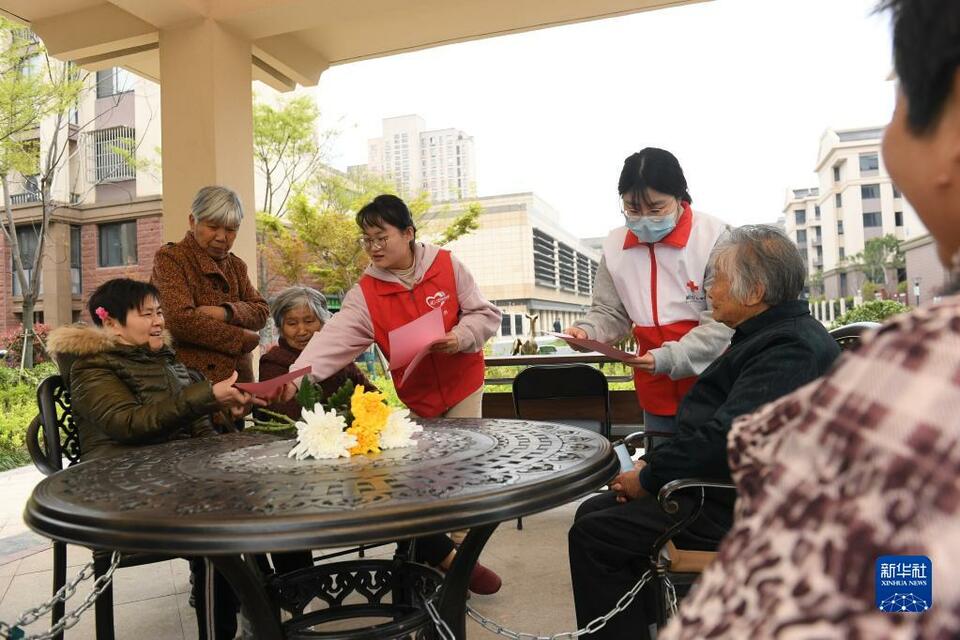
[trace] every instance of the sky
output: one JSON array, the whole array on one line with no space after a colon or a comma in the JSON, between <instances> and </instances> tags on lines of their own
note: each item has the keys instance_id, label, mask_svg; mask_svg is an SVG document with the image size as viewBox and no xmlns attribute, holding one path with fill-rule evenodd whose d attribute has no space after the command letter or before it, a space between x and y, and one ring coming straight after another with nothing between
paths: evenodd
<instances>
[{"instance_id":1,"label":"sky","mask_svg":"<svg viewBox=\"0 0 960 640\"><path fill-rule=\"evenodd\" d=\"M816 185L814 169L820 139L825 129L880 126L888 122L894 98L888 15L871 15L877 0L715 0L708 2L458 44L333 67L324 72L317 87L304 90L316 95L324 126L341 130L331 149L331 165L341 168L366 162L367 139L381 135L381 118L414 113L421 115L430 129L457 127L475 138L478 196L533 191L560 212L562 225L579 237L599 236L621 223L616 186L624 157L646 146L664 147L677 155L686 174L695 207L734 224L773 222L781 215L787 189Z\"/></svg>"}]
</instances>

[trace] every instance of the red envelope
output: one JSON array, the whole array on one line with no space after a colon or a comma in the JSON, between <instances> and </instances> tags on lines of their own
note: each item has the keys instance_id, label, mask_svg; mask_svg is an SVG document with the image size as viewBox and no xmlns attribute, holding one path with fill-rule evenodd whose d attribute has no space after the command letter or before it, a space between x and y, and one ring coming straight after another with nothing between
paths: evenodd
<instances>
[{"instance_id":1,"label":"red envelope","mask_svg":"<svg viewBox=\"0 0 960 640\"><path fill-rule=\"evenodd\" d=\"M287 383L297 379L310 372L312 367L308 366L269 380L258 382L235 383L233 386L242 391L261 397L270 397L281 387Z\"/></svg>"},{"instance_id":2,"label":"red envelope","mask_svg":"<svg viewBox=\"0 0 960 640\"><path fill-rule=\"evenodd\" d=\"M546 332L547 334L561 339L572 345L597 352L622 362L631 361L637 357L635 354L631 354L615 348L605 343L589 339L581 339L575 338L567 334L550 332Z\"/></svg>"}]
</instances>

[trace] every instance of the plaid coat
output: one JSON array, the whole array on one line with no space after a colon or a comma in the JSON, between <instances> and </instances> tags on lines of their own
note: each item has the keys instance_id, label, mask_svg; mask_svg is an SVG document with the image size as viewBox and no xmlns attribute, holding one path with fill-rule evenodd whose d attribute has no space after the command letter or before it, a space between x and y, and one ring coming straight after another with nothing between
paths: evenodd
<instances>
[{"instance_id":1,"label":"plaid coat","mask_svg":"<svg viewBox=\"0 0 960 640\"><path fill-rule=\"evenodd\" d=\"M854 350L843 355L830 373L756 412L736 420L728 438L729 463L738 491L734 526L721 545L718 558L707 568L661 640L725 638L867 638L874 640L927 638L934 640L960 637L960 296L954 296L935 305L896 317ZM925 613L886 613L875 603L875 562L883 555L926 555L932 562L933 604Z\"/></svg>"},{"instance_id":2,"label":"plaid coat","mask_svg":"<svg viewBox=\"0 0 960 640\"><path fill-rule=\"evenodd\" d=\"M190 368L197 370L214 383L228 378L236 368L239 373L239 381L253 381L251 353L259 344L259 336L244 331L257 332L265 326L270 307L248 279L246 263L232 253L222 260L214 260L197 243L190 231L179 243L169 243L159 249L155 257L151 281L159 290L167 328L175 339L178 358ZM197 307L205 305L229 307L233 317L229 323L196 312Z\"/></svg>"}]
</instances>

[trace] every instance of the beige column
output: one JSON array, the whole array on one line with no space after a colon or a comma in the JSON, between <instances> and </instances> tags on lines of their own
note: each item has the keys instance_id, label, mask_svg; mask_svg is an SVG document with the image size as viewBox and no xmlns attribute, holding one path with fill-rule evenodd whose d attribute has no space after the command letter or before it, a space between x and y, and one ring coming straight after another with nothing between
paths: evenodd
<instances>
[{"instance_id":1,"label":"beige column","mask_svg":"<svg viewBox=\"0 0 960 640\"><path fill-rule=\"evenodd\" d=\"M255 210L252 147L252 100L251 43L226 31L215 21L205 20L161 31L159 40L161 80L163 207L163 233L166 241L179 241L188 228L189 207L196 192L202 186L216 184L230 187L239 193L245 209L245 216L233 249L246 263L251 281L256 282Z\"/></svg>"},{"instance_id":2,"label":"beige column","mask_svg":"<svg viewBox=\"0 0 960 640\"><path fill-rule=\"evenodd\" d=\"M70 270L69 224L51 222L48 228L46 249L42 258L42 293L34 311L43 311L45 324L55 327L72 323L72 300Z\"/></svg>"}]
</instances>

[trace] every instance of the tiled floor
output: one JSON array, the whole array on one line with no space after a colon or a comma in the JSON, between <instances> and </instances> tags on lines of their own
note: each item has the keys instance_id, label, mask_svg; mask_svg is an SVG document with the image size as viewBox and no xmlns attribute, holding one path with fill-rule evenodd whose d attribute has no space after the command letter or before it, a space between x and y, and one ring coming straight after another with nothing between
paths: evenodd
<instances>
[{"instance_id":1,"label":"tiled floor","mask_svg":"<svg viewBox=\"0 0 960 640\"><path fill-rule=\"evenodd\" d=\"M518 631L547 634L573 629L575 624L567 559L566 533L576 505L569 505L524 519L524 529L518 532L514 522L502 523L486 546L482 561L500 574L505 582L500 592L492 596L473 596L470 601L477 610ZM115 580L115 625L118 639L153 640L184 640L198 638L194 610L188 605L189 571L185 560L173 561L118 570ZM9 622L27 608L38 604L49 596L52 582L52 555L48 541L30 532L22 522L21 515L32 488L42 477L31 467L0 474L0 620ZM94 639L93 610L82 616L81 621L64 635L67 640ZM69 575L74 575L89 558L89 552L82 548L70 547L68 553ZM468 621L468 640L495 638L472 621ZM37 633L49 619L45 618L27 628L27 633ZM86 587L80 587L79 596L86 594ZM389 546L380 553L391 553Z\"/></svg>"}]
</instances>

